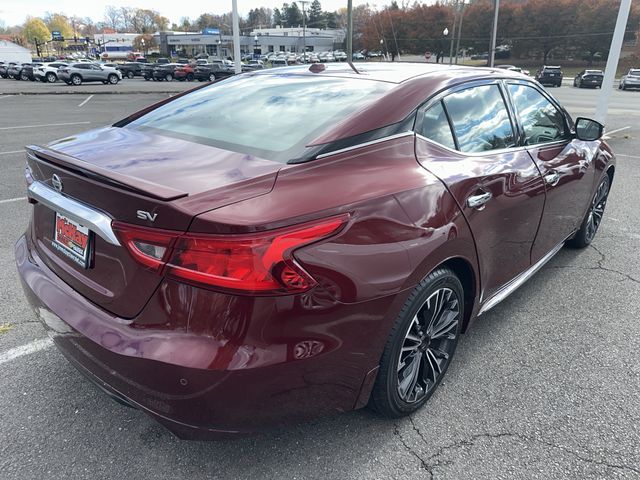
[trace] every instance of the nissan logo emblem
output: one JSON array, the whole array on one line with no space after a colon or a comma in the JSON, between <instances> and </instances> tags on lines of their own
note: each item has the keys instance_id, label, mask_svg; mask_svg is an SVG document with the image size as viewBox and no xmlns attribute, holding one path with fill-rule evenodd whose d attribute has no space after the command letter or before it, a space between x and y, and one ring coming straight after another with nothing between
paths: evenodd
<instances>
[{"instance_id":1,"label":"nissan logo emblem","mask_svg":"<svg viewBox=\"0 0 640 480\"><path fill-rule=\"evenodd\" d=\"M52 179L51 178L52 185L55 189L56 191L61 192L62 192L63 186L62 182L60 178L57 174L53 174Z\"/></svg>"}]
</instances>

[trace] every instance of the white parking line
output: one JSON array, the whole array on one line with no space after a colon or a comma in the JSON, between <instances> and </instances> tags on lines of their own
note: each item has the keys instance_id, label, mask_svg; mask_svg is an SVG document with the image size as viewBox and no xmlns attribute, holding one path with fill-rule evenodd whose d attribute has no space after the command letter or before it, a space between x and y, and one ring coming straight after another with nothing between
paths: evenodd
<instances>
[{"instance_id":1,"label":"white parking line","mask_svg":"<svg viewBox=\"0 0 640 480\"><path fill-rule=\"evenodd\" d=\"M26 197L17 197L15 198L0 200L0 204L8 203L26 200L28 198Z\"/></svg>"},{"instance_id":2,"label":"white parking line","mask_svg":"<svg viewBox=\"0 0 640 480\"><path fill-rule=\"evenodd\" d=\"M0 127L0 130L18 129L31 128L36 128L54 126L78 125L83 124L88 124L92 122L88 121L84 121L82 122L57 123L50 124L30 125L24 126L4 127Z\"/></svg>"},{"instance_id":3,"label":"white parking line","mask_svg":"<svg viewBox=\"0 0 640 480\"><path fill-rule=\"evenodd\" d=\"M0 155L3 155L10 154L21 153L25 151L23 150L18 150L14 151L0 152Z\"/></svg>"},{"instance_id":4,"label":"white parking line","mask_svg":"<svg viewBox=\"0 0 640 480\"><path fill-rule=\"evenodd\" d=\"M50 348L54 344L50 338L42 338L21 346L10 349L0 354L0 365L8 362L20 357L46 349Z\"/></svg>"},{"instance_id":5,"label":"white parking line","mask_svg":"<svg viewBox=\"0 0 640 480\"><path fill-rule=\"evenodd\" d=\"M78 107L82 107L83 106L92 98L93 98L94 95L90 95L90 96L78 105Z\"/></svg>"},{"instance_id":6,"label":"white parking line","mask_svg":"<svg viewBox=\"0 0 640 480\"><path fill-rule=\"evenodd\" d=\"M625 154L621 154L617 153L615 154L616 156L632 158L636 159L640 159L640 156L631 155Z\"/></svg>"},{"instance_id":7,"label":"white parking line","mask_svg":"<svg viewBox=\"0 0 640 480\"><path fill-rule=\"evenodd\" d=\"M610 131L606 131L605 129L605 135L610 135L627 129L631 128L630 126L626 126L624 127Z\"/></svg>"},{"instance_id":8,"label":"white parking line","mask_svg":"<svg viewBox=\"0 0 640 480\"><path fill-rule=\"evenodd\" d=\"M0 99L10 97L12 97L16 95L12 95L8 94L10 95L0 95Z\"/></svg>"}]
</instances>

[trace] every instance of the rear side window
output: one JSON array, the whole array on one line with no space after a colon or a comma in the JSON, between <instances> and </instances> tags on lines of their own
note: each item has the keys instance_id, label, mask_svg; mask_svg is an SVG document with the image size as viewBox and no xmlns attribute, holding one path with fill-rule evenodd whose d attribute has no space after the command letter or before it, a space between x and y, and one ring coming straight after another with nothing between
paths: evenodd
<instances>
[{"instance_id":1,"label":"rear side window","mask_svg":"<svg viewBox=\"0 0 640 480\"><path fill-rule=\"evenodd\" d=\"M562 140L568 138L568 132L565 123L564 115L545 97L536 89L530 86L519 84L509 84L508 89L511 96L519 118L524 130L525 138L525 145L533 145Z\"/></svg>"},{"instance_id":2,"label":"rear side window","mask_svg":"<svg viewBox=\"0 0 640 480\"><path fill-rule=\"evenodd\" d=\"M420 132L423 136L435 142L452 149L456 149L455 144L448 120L441 102L439 102L425 111Z\"/></svg>"},{"instance_id":3,"label":"rear side window","mask_svg":"<svg viewBox=\"0 0 640 480\"><path fill-rule=\"evenodd\" d=\"M458 142L459 150L463 152L481 152L511 147L515 145L515 138L508 112L498 85L482 85L453 93L444 98L444 102L452 124L454 132Z\"/></svg>"}]
</instances>

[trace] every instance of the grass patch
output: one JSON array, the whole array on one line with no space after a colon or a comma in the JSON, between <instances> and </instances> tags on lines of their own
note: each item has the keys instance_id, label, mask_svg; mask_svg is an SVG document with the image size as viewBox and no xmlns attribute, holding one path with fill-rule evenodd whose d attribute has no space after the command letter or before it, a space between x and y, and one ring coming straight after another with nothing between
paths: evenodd
<instances>
[{"instance_id":1,"label":"grass patch","mask_svg":"<svg viewBox=\"0 0 640 480\"><path fill-rule=\"evenodd\" d=\"M8 323L2 323L4 324L0 324L0 334L4 334L10 331L13 327L14 326Z\"/></svg>"}]
</instances>

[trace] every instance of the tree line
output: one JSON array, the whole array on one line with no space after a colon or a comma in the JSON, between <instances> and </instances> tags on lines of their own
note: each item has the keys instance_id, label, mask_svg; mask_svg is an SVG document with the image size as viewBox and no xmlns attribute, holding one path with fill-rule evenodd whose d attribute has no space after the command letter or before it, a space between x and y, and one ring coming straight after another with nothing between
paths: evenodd
<instances>
[{"instance_id":1,"label":"tree line","mask_svg":"<svg viewBox=\"0 0 640 480\"><path fill-rule=\"evenodd\" d=\"M497 33L497 45L509 50L513 58L539 58L545 62L552 56L564 57L575 56L591 61L607 54L615 26L620 0L514 0L501 2ZM416 3L400 7L395 1L380 11L373 11L367 6L354 8L354 31L358 33L354 41L354 48L380 50L381 42L388 53L422 53L427 51L448 53L456 19L456 29L460 36L460 48L471 52L482 53L488 52L494 11L492 0L477 0L467 5L451 1L427 5ZM625 40L634 40L640 27L640 8L636 2L632 9L626 29ZM457 28L462 14L462 30ZM449 35L443 35L446 27Z\"/></svg>"}]
</instances>

